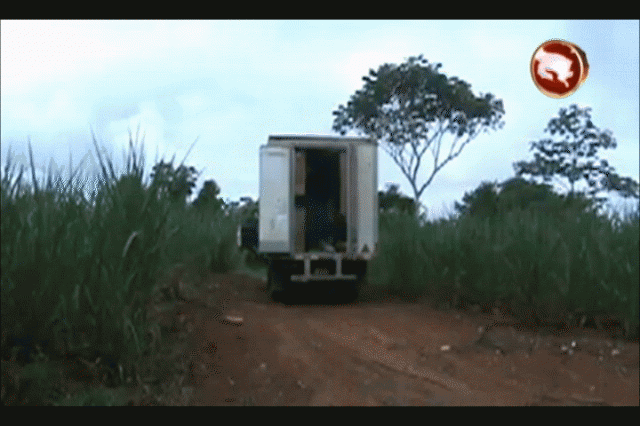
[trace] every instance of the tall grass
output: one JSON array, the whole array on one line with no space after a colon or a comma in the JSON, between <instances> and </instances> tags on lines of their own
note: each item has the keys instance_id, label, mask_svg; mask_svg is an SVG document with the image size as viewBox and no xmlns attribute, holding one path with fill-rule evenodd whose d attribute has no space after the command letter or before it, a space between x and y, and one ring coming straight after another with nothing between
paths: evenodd
<instances>
[{"instance_id":1,"label":"tall grass","mask_svg":"<svg viewBox=\"0 0 640 426\"><path fill-rule=\"evenodd\" d=\"M171 235L166 253L169 264L183 263L185 268L193 273L194 277L201 277L210 272L217 272L222 273L240 268L242 256L236 245L236 232L238 223L237 219L225 215L221 212L201 211L194 208L188 208L184 210L173 210L169 216L169 225L175 226L176 232Z\"/></svg>"},{"instance_id":2,"label":"tall grass","mask_svg":"<svg viewBox=\"0 0 640 426\"><path fill-rule=\"evenodd\" d=\"M380 226L380 253L371 266L371 283L410 296L447 292L454 296L461 295L479 303L501 300L511 302L519 316L543 322L552 321L569 314L605 313L615 315L626 321L628 327L637 334L639 299L639 223L637 210L614 222L592 214L557 215L541 209L514 210L490 217L465 217L421 224L410 216L382 216Z\"/></svg>"},{"instance_id":3,"label":"tall grass","mask_svg":"<svg viewBox=\"0 0 640 426\"><path fill-rule=\"evenodd\" d=\"M8 187L11 177L7 173L2 186L3 207L2 226L2 310L3 334L20 338L25 349L33 349L32 344L39 344L45 351L80 354L88 358L102 356L113 365L131 360L145 352L148 338L143 307L159 265L164 229L162 209L154 198L146 194L140 182L143 164L134 164L118 180L109 161L106 166L101 158L103 191L95 201L95 207L85 198L81 189L52 183L62 181L50 175L44 185L38 183L33 173L32 193L18 183L12 192Z\"/></svg>"},{"instance_id":4,"label":"tall grass","mask_svg":"<svg viewBox=\"0 0 640 426\"><path fill-rule=\"evenodd\" d=\"M200 268L201 275L209 271L224 271L236 267L239 257L235 244L235 225L230 219L202 212L179 210L158 194L157 188L143 180L144 156L136 152L136 143L130 138L130 149L125 170L117 174L110 159L102 157L94 137L94 143L102 171L94 180L99 184L89 197L75 170L67 179L50 174L40 182L36 179L30 144L31 183L24 168L17 170L9 151L1 181L2 220L1 225L2 359L12 358L24 362L32 362L36 354L50 358L72 355L92 361L99 359L101 368L113 378L112 385L120 383L127 377L139 380L150 369L142 370L143 362L156 351L161 340L159 327L148 318L146 305L162 280L175 265L188 263Z\"/></svg>"}]
</instances>

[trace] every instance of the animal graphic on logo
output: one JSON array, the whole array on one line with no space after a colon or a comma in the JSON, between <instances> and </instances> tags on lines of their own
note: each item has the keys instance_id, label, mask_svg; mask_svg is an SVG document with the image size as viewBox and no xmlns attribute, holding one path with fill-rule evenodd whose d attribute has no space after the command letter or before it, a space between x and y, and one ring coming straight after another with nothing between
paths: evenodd
<instances>
[{"instance_id":1,"label":"animal graphic on logo","mask_svg":"<svg viewBox=\"0 0 640 426\"><path fill-rule=\"evenodd\" d=\"M535 85L545 95L555 98L564 98L575 92L585 81L589 72L589 66L585 52L579 47L573 43L557 39L552 39L540 45L534 52L531 58L530 69L531 75Z\"/></svg>"},{"instance_id":2,"label":"animal graphic on logo","mask_svg":"<svg viewBox=\"0 0 640 426\"><path fill-rule=\"evenodd\" d=\"M553 81L558 81L568 88L570 83L567 80L573 76L573 72L570 70L571 66L571 60L565 56L555 53L546 52L544 49L540 49L533 58L538 61L537 73L541 78Z\"/></svg>"}]
</instances>

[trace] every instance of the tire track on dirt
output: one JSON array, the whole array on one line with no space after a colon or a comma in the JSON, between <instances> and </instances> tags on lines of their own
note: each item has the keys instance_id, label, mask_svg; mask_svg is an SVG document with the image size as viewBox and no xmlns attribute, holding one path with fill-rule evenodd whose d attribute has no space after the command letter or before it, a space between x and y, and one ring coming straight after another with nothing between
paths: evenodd
<instances>
[{"instance_id":1,"label":"tire track on dirt","mask_svg":"<svg viewBox=\"0 0 640 426\"><path fill-rule=\"evenodd\" d=\"M478 393L462 382L416 364L416 352L407 356L406 352L389 350L381 346L379 341L372 338L372 334L382 337L381 333L370 327L339 325L340 330L336 330L336 325L312 318L297 320L292 324L282 318L274 321L274 328L279 331L283 342L280 346L280 352L284 363L292 365L292 373L300 375L302 382L318 387L311 404L330 405L332 400L329 394L341 394L340 405L360 404L392 397L400 405L407 405L407 401L411 400L419 405L469 405L477 405L481 403ZM300 341L298 336L305 336L305 341ZM307 369L301 369L301 364L305 365Z\"/></svg>"},{"instance_id":2,"label":"tire track on dirt","mask_svg":"<svg viewBox=\"0 0 640 426\"><path fill-rule=\"evenodd\" d=\"M473 405L573 405L627 404L637 398L637 389L630 384L637 375L637 342L625 347L604 349L618 351L617 359L624 355L628 379L623 382L620 372L591 364L603 354L588 347L589 339L580 340L574 350L584 349L581 356L561 354L559 340L545 337L535 352L497 351L475 345L478 338L478 326L484 321L449 312L435 311L420 304L376 303L358 303L347 305L308 305L286 306L267 300L262 281L235 275L218 275L211 286L215 293L206 296L219 302L224 313L236 312L241 322L232 325L206 314L195 328L194 347L202 364L197 403L203 405L242 405L246 400L258 405L428 405L468 406ZM510 337L514 332L505 328L503 335ZM525 335L518 331L516 337L524 339ZM210 353L214 344L217 352Z\"/></svg>"}]
</instances>

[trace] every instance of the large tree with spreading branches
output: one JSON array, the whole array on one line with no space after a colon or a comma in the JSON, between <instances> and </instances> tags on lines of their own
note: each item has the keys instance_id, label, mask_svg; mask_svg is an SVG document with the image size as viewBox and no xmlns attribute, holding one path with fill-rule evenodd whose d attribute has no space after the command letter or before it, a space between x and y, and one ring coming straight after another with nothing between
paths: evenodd
<instances>
[{"instance_id":1,"label":"large tree with spreading branches","mask_svg":"<svg viewBox=\"0 0 640 426\"><path fill-rule=\"evenodd\" d=\"M413 189L415 201L418 202L425 189L444 166L459 155L465 146L482 132L499 128L505 123L501 120L504 113L503 103L492 94L476 95L472 93L470 84L456 77L448 77L440 72L441 64L431 64L421 56L410 58L400 65L384 63L377 71L370 70L369 75L364 77L364 87L353 94L346 105L340 105L334 113L333 129L343 135L352 130L376 139L399 167ZM423 156L428 149L433 155L432 169L428 178L421 185L418 175ZM445 135L451 136L450 150L443 148L443 139Z\"/></svg>"}]
</instances>

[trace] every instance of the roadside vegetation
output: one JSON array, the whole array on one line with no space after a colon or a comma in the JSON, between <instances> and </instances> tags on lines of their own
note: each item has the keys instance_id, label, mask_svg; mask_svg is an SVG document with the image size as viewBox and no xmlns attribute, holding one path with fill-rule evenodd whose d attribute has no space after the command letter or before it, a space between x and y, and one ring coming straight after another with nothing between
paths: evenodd
<instances>
[{"instance_id":1,"label":"roadside vegetation","mask_svg":"<svg viewBox=\"0 0 640 426\"><path fill-rule=\"evenodd\" d=\"M198 292L197 283L210 272L224 272L237 269L243 260L235 244L238 214L226 211L217 195L220 189L210 180L193 204L184 202L195 184L195 169L162 161L154 166L150 181L143 176L144 160L131 137L126 169L116 172L110 159L102 156L94 138L102 173L92 179L77 175L79 167L67 177L49 175L40 182L36 179L30 144L31 168L17 168L10 153L5 160L1 182L2 221L1 226L2 404L121 405L128 397L127 388L158 383L163 368L163 342L167 333L151 316L149 306L171 305ZM58 374L60 361L84 364L103 388L88 388L73 396L65 390Z\"/></svg>"},{"instance_id":2,"label":"roadside vegetation","mask_svg":"<svg viewBox=\"0 0 640 426\"><path fill-rule=\"evenodd\" d=\"M381 198L386 202L397 200L395 211L381 213L380 255L371 266L370 284L412 297L427 294L455 305L465 298L483 304L498 299L525 321L537 323L553 321L572 316L582 321L599 313L618 316L628 335L638 334L638 208L614 218L602 216L603 192L615 192L622 197L640 199L639 184L633 178L619 175L598 151L617 148L617 141L610 130L599 128L592 120L590 107L574 104L560 108L559 113L550 119L541 138L530 142L533 159L513 163L516 178L502 184L486 183L464 198L450 219L430 223L415 214L422 195L442 168L461 155L464 148L481 134L497 132L503 127L505 110L502 100L490 93L473 93L471 84L457 76L447 76L441 69L442 65L418 55L399 64L385 63L361 78L364 84L333 112L333 130L345 134L352 132L375 139L396 164L412 190L415 208L413 213L399 202L397 187L390 188ZM547 184L553 181L564 186L567 195L555 194ZM418 173L421 166L430 167L426 173Z\"/></svg>"},{"instance_id":3,"label":"roadside vegetation","mask_svg":"<svg viewBox=\"0 0 640 426\"><path fill-rule=\"evenodd\" d=\"M399 64L386 63L362 77L363 86L334 111L333 130L345 134L352 132L375 139L399 167L413 193L413 207L394 185L381 195L382 207L379 238L380 255L370 266L370 285L409 297L429 296L443 305L456 306L467 302L485 305L497 300L523 321L530 323L585 322L601 316L613 316L623 323L626 335L638 335L638 244L638 208L612 217L603 215L605 192L636 200L640 198L638 181L619 174L598 151L617 148L617 141L610 130L600 128L592 121L591 107L574 104L560 108L558 114L550 119L541 138L530 142L533 159L513 163L515 177L500 184L486 182L455 205L457 211L449 219L431 223L417 213L421 196L442 168L461 155L464 148L481 134L497 132L503 127L505 110L502 100L490 93L476 95L468 82L456 76L450 77L441 71L442 64L431 62L419 54ZM551 182L564 186L566 196L553 192ZM418 173L421 166L431 167L426 173Z\"/></svg>"},{"instance_id":4,"label":"roadside vegetation","mask_svg":"<svg viewBox=\"0 0 640 426\"><path fill-rule=\"evenodd\" d=\"M449 219L435 222L424 221L414 215L381 213L380 236L380 254L370 266L369 284L406 297L425 297L439 306L454 308L473 304L488 306L503 305L519 320L532 325L576 325L602 317L616 318L629 338L637 338L639 312L639 209L608 217L589 210L590 202L582 197L566 197L553 193L547 186L528 183L516 177L500 185L502 189L498 194L495 184L485 183L467 197L466 203L457 205L458 212Z\"/></svg>"},{"instance_id":5,"label":"roadside vegetation","mask_svg":"<svg viewBox=\"0 0 640 426\"><path fill-rule=\"evenodd\" d=\"M220 190L213 180L207 181L194 201L187 203L198 174L194 168L162 161L154 165L149 179L144 177L144 160L132 138L125 168L116 172L110 159L103 156L94 138L102 172L96 177L78 176L79 165L68 177L50 175L38 182L32 158L30 168L18 168L9 154L6 158L1 180L2 403L8 405L123 405L131 399L132 389L144 389L148 393L165 393L182 355L168 344L169 327L158 322L152 313L175 306L175 302L198 297L199 285L208 274L240 270L264 278L265 268L254 255L237 250L236 231L242 221L256 219L258 204L249 199L227 203L219 198ZM379 194L380 222L379 256L370 264L367 285L406 297L423 297L426 302L449 309L473 305L490 306L498 301L522 321L534 324L570 323L576 325L605 314L619 319L628 338L638 337L639 225L639 209L611 217L599 213L595 200L579 194L565 196L554 193L549 186L514 178L499 184L485 182L455 205L456 213L435 222L420 216L413 200L399 193L395 184ZM71 389L61 377L61 362L85 366L93 382Z\"/></svg>"}]
</instances>

